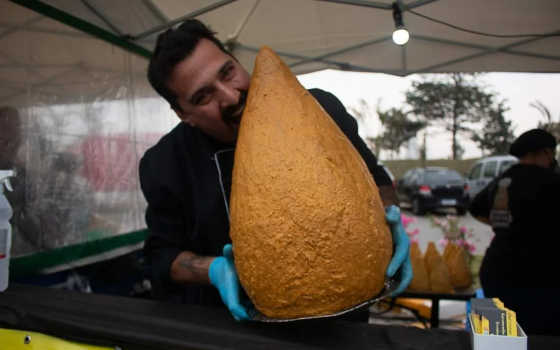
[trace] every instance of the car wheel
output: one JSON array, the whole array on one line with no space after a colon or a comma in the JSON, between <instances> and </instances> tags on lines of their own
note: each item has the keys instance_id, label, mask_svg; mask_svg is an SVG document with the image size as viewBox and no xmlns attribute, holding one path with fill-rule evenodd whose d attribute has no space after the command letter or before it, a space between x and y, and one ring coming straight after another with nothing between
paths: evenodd
<instances>
[{"instance_id":1,"label":"car wheel","mask_svg":"<svg viewBox=\"0 0 560 350\"><path fill-rule=\"evenodd\" d=\"M419 199L418 198L414 198L412 202L412 210L413 214L418 215L423 215L424 213L424 209Z\"/></svg>"},{"instance_id":2,"label":"car wheel","mask_svg":"<svg viewBox=\"0 0 560 350\"><path fill-rule=\"evenodd\" d=\"M456 208L457 213L459 216L463 216L466 215L467 211L467 209L463 207L458 207L460 208Z\"/></svg>"}]
</instances>

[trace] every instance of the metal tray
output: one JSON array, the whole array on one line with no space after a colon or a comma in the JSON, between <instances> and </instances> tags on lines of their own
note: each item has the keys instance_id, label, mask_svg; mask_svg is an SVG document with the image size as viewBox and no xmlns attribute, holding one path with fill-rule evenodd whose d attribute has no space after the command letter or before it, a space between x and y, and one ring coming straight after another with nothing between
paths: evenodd
<instances>
[{"instance_id":1,"label":"metal tray","mask_svg":"<svg viewBox=\"0 0 560 350\"><path fill-rule=\"evenodd\" d=\"M393 279L387 279L384 287L380 293L372 299L351 308L332 314L319 316L305 317L290 319L278 319L267 317L261 313L253 306L248 309L248 315L255 321L267 323L284 323L298 321L321 319L331 318L368 308L375 304L381 300L390 297L398 287L399 282Z\"/></svg>"}]
</instances>

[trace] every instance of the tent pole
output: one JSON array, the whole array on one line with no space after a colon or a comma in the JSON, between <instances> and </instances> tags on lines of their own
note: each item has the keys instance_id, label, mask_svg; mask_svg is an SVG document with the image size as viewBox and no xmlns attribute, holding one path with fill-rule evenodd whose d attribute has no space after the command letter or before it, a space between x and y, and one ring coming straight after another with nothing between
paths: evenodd
<instances>
[{"instance_id":1,"label":"tent pole","mask_svg":"<svg viewBox=\"0 0 560 350\"><path fill-rule=\"evenodd\" d=\"M410 72L410 74L425 73L433 70L439 68L458 63L477 58L485 56L493 53L500 52L511 53L507 51L515 47L531 43L537 41L542 40L548 37L533 37L535 38L526 39L509 44L498 47L492 48L486 51L480 52L463 57L451 60L437 64L414 71ZM547 33L549 35L560 34L560 30Z\"/></svg>"},{"instance_id":2,"label":"tent pole","mask_svg":"<svg viewBox=\"0 0 560 350\"><path fill-rule=\"evenodd\" d=\"M212 11L235 1L237 0L223 0L209 5L185 15L164 24L155 27L136 35L132 35L131 38L136 41L173 26L188 19L196 17L208 12Z\"/></svg>"},{"instance_id":3,"label":"tent pole","mask_svg":"<svg viewBox=\"0 0 560 350\"><path fill-rule=\"evenodd\" d=\"M311 62L316 62L338 67L338 69L345 71L352 71L381 73L385 73L395 75L402 76L400 69L384 69L386 68L379 69L350 64L345 62L321 59L310 61ZM285 52L274 50L280 56L295 59L305 60L309 59L309 57L301 55ZM238 49L257 53L261 49L254 47L244 45L240 45L235 47Z\"/></svg>"},{"instance_id":4,"label":"tent pole","mask_svg":"<svg viewBox=\"0 0 560 350\"><path fill-rule=\"evenodd\" d=\"M121 31L109 20L107 15L102 12L98 7L89 1L87 0L81 0L82 3L88 8L100 19L112 30L120 36L122 36L123 35Z\"/></svg>"},{"instance_id":5,"label":"tent pole","mask_svg":"<svg viewBox=\"0 0 560 350\"><path fill-rule=\"evenodd\" d=\"M406 11L406 9L412 9L426 5L440 0L416 0L418 1L414 1L408 4L403 4L403 11Z\"/></svg>"},{"instance_id":6,"label":"tent pole","mask_svg":"<svg viewBox=\"0 0 560 350\"><path fill-rule=\"evenodd\" d=\"M438 43L442 44L451 45L482 50L487 51L494 50L494 47L476 44L466 43L464 42L446 39L431 37L420 35L411 34L410 37L415 39ZM508 48L504 49L499 50L505 53L522 56L544 59L551 60L560 60L560 56L551 55L535 53L527 52Z\"/></svg>"},{"instance_id":7,"label":"tent pole","mask_svg":"<svg viewBox=\"0 0 560 350\"><path fill-rule=\"evenodd\" d=\"M131 42L108 31L53 7L37 0L8 0L14 3L29 9L40 14L58 21L71 27L75 28L92 36L119 47L125 50L136 54L147 59L151 56L151 51L143 47Z\"/></svg>"},{"instance_id":8,"label":"tent pole","mask_svg":"<svg viewBox=\"0 0 560 350\"><path fill-rule=\"evenodd\" d=\"M301 61L296 62L289 65L291 68L299 65L315 61L320 61L326 58L344 53L355 50L372 45L376 45L376 44L384 42L391 39L391 36L388 36L380 38L361 43L353 46L338 50L334 51L318 56L313 57L309 57Z\"/></svg>"},{"instance_id":9,"label":"tent pole","mask_svg":"<svg viewBox=\"0 0 560 350\"><path fill-rule=\"evenodd\" d=\"M162 24L168 22L169 20L165 14L151 1L153 0L141 0L144 4L150 11L153 15L159 19Z\"/></svg>"},{"instance_id":10,"label":"tent pole","mask_svg":"<svg viewBox=\"0 0 560 350\"><path fill-rule=\"evenodd\" d=\"M359 6L377 9L386 10L391 10L393 6L389 3L381 3L372 1L354 0L314 0L317 1L335 3L347 5Z\"/></svg>"}]
</instances>

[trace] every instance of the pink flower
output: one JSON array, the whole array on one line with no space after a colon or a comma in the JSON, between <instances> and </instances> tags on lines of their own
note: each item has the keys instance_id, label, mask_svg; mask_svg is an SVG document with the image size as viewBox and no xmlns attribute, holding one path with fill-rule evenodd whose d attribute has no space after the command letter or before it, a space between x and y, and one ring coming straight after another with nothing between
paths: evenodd
<instances>
[{"instance_id":1,"label":"pink flower","mask_svg":"<svg viewBox=\"0 0 560 350\"><path fill-rule=\"evenodd\" d=\"M459 239L455 242L459 247L463 247L464 249L465 245L465 241L463 239Z\"/></svg>"},{"instance_id":2,"label":"pink flower","mask_svg":"<svg viewBox=\"0 0 560 350\"><path fill-rule=\"evenodd\" d=\"M460 227L460 232L465 233L469 232L468 231L468 230L465 226L461 226L463 227Z\"/></svg>"},{"instance_id":3,"label":"pink flower","mask_svg":"<svg viewBox=\"0 0 560 350\"><path fill-rule=\"evenodd\" d=\"M410 236L414 236L418 235L420 231L419 229L414 229L416 230L408 231L407 230L407 234Z\"/></svg>"},{"instance_id":4,"label":"pink flower","mask_svg":"<svg viewBox=\"0 0 560 350\"><path fill-rule=\"evenodd\" d=\"M447 246L447 245L449 241L447 239L443 238L442 238L438 241L438 245L439 245L443 247Z\"/></svg>"},{"instance_id":5,"label":"pink flower","mask_svg":"<svg viewBox=\"0 0 560 350\"><path fill-rule=\"evenodd\" d=\"M464 242L465 248L471 252L472 253L476 251L476 247L473 242L472 242L468 240Z\"/></svg>"},{"instance_id":6,"label":"pink flower","mask_svg":"<svg viewBox=\"0 0 560 350\"><path fill-rule=\"evenodd\" d=\"M410 238L410 243L412 244L414 243L419 244L419 240L416 238Z\"/></svg>"},{"instance_id":7,"label":"pink flower","mask_svg":"<svg viewBox=\"0 0 560 350\"><path fill-rule=\"evenodd\" d=\"M403 214L401 214L401 220L403 224L404 228L405 227L412 223L416 222L416 218L410 217L408 217Z\"/></svg>"}]
</instances>

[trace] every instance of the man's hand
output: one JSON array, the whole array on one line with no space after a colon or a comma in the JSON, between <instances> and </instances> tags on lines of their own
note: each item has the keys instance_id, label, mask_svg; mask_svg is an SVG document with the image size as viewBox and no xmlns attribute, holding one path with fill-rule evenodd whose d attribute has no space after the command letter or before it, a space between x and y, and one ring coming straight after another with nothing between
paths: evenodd
<instances>
[{"instance_id":1,"label":"man's hand","mask_svg":"<svg viewBox=\"0 0 560 350\"><path fill-rule=\"evenodd\" d=\"M222 300L237 321L247 321L252 319L248 315L245 307L241 304L240 295L240 285L237 273L234 265L233 256L232 245L229 244L224 247L222 257L217 257L211 264L209 270L209 278L212 284L219 290Z\"/></svg>"},{"instance_id":2,"label":"man's hand","mask_svg":"<svg viewBox=\"0 0 560 350\"><path fill-rule=\"evenodd\" d=\"M399 208L395 206L390 206L385 208L386 212L386 219L389 225L392 234L395 251L386 273L387 277L391 277L396 276L400 283L393 296L402 293L408 286L412 280L413 275L410 257L410 241L403 227Z\"/></svg>"}]
</instances>

